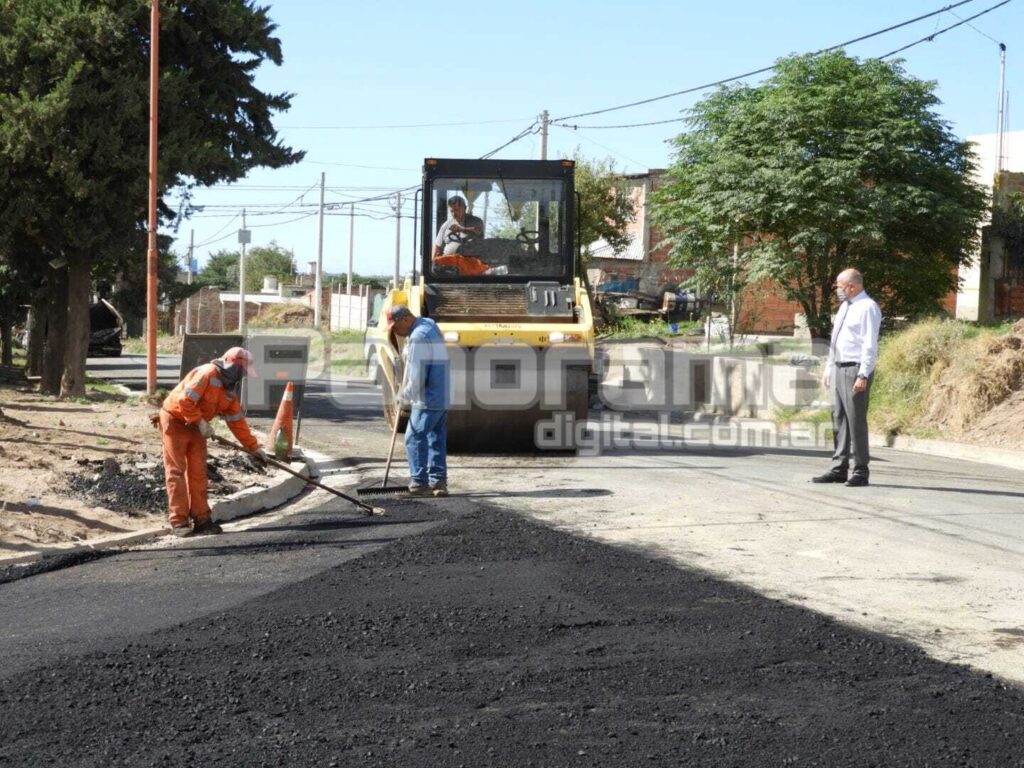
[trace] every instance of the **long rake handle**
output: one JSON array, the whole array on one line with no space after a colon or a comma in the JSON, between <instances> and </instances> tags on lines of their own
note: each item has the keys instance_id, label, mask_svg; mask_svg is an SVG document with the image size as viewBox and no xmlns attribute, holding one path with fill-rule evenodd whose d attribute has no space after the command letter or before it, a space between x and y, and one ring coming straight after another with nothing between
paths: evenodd
<instances>
[{"instance_id":1,"label":"long rake handle","mask_svg":"<svg viewBox=\"0 0 1024 768\"><path fill-rule=\"evenodd\" d=\"M335 489L318 482L295 471L285 464L269 457L265 457L266 461L273 466L303 480L307 483L340 497L352 503L371 514L375 513L374 508L362 502ZM250 455L257 455L256 453L247 449L241 445L215 434L211 438L223 445L243 452Z\"/></svg>"},{"instance_id":2,"label":"long rake handle","mask_svg":"<svg viewBox=\"0 0 1024 768\"><path fill-rule=\"evenodd\" d=\"M402 382L398 390L395 394L394 422L390 444L384 475L380 487L382 489L386 488L392 461L402 410L398 397L407 380L408 370L408 363L403 370Z\"/></svg>"}]
</instances>

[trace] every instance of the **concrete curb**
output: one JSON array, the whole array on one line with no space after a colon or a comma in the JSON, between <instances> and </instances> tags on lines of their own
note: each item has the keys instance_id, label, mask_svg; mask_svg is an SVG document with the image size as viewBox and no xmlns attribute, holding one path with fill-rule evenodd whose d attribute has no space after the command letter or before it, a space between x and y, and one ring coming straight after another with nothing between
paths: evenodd
<instances>
[{"instance_id":1,"label":"concrete curb","mask_svg":"<svg viewBox=\"0 0 1024 768\"><path fill-rule=\"evenodd\" d=\"M303 479L278 471L283 477L268 488L247 488L211 505L212 520L223 522L277 507L300 494L307 485ZM170 534L166 521L162 526L92 540L71 545L59 545L40 547L32 552L8 558L0 558L0 567L30 563L46 557L61 556L83 551L101 551L145 543ZM314 466L322 457L299 449L302 459L290 462L290 468L308 478L314 470Z\"/></svg>"},{"instance_id":2,"label":"concrete curb","mask_svg":"<svg viewBox=\"0 0 1024 768\"><path fill-rule=\"evenodd\" d=\"M1001 449L947 441L899 436L889 436L872 433L869 437L870 447L887 448L902 451L987 464L1019 470L1024 470L1024 452L1006 449Z\"/></svg>"}]
</instances>

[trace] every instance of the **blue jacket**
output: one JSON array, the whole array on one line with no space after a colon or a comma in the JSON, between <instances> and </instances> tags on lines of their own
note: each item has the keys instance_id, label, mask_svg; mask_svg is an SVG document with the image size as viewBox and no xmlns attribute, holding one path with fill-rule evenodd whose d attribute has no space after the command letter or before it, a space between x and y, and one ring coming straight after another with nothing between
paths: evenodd
<instances>
[{"instance_id":1,"label":"blue jacket","mask_svg":"<svg viewBox=\"0 0 1024 768\"><path fill-rule=\"evenodd\" d=\"M407 357L406 364L408 368L406 383L400 394L401 398L410 402L412 408L431 410L446 410L448 403L449 373L449 360L443 337L436 323L432 319L419 317L414 322L407 341Z\"/></svg>"}]
</instances>

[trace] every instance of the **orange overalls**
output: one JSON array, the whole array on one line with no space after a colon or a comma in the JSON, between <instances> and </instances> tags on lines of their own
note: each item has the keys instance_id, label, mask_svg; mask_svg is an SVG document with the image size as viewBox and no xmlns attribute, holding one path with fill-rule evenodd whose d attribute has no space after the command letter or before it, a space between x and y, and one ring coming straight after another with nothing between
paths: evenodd
<instances>
[{"instance_id":1,"label":"orange overalls","mask_svg":"<svg viewBox=\"0 0 1024 768\"><path fill-rule=\"evenodd\" d=\"M197 527L209 520L211 513L207 498L208 481L207 470L207 441L200 433L197 426L200 420L212 421L218 414L222 415L234 435L247 449L255 451L260 446L246 424L239 399L225 388L216 366L211 363L194 368L163 401L160 413L160 420L170 523L172 527L187 526L190 516Z\"/></svg>"},{"instance_id":2,"label":"orange overalls","mask_svg":"<svg viewBox=\"0 0 1024 768\"><path fill-rule=\"evenodd\" d=\"M482 274L488 270L491 266L474 257L457 254L437 256L433 258L433 263L437 266L445 267L452 266L456 268L460 276L474 276Z\"/></svg>"}]
</instances>

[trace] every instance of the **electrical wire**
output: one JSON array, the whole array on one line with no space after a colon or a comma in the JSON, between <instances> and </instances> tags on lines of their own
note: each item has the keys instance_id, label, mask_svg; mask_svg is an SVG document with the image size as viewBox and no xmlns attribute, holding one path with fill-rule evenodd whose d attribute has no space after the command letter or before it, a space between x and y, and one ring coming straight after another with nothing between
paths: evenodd
<instances>
[{"instance_id":1,"label":"electrical wire","mask_svg":"<svg viewBox=\"0 0 1024 768\"><path fill-rule=\"evenodd\" d=\"M539 131L539 126L536 120L530 126L511 139L495 149L481 156L479 159L489 159L503 149L520 140L526 136Z\"/></svg>"},{"instance_id":2,"label":"electrical wire","mask_svg":"<svg viewBox=\"0 0 1024 768\"><path fill-rule=\"evenodd\" d=\"M420 170L414 168L392 167L354 164L322 161L304 160L304 162L317 165L333 166L351 168L375 170L414 172Z\"/></svg>"},{"instance_id":3,"label":"electrical wire","mask_svg":"<svg viewBox=\"0 0 1024 768\"><path fill-rule=\"evenodd\" d=\"M601 114L643 105L679 96L701 91L768 72L775 68L774 64L738 75L674 92L612 107L564 116L551 120L550 124L563 123L569 120ZM940 9L859 37L816 51L810 55L818 55L836 50L853 44L858 43L948 11L976 0L961 0L959 2L946 6ZM1011 1L1005 0L1001 5Z\"/></svg>"},{"instance_id":4,"label":"electrical wire","mask_svg":"<svg viewBox=\"0 0 1024 768\"><path fill-rule=\"evenodd\" d=\"M675 118L648 122L617 125L581 125L562 123L557 127L569 128L574 130L583 129L587 130L600 129L621 129L641 127L654 126L686 121L690 118L685 117Z\"/></svg>"},{"instance_id":5,"label":"electrical wire","mask_svg":"<svg viewBox=\"0 0 1024 768\"><path fill-rule=\"evenodd\" d=\"M965 24L1000 7L1008 4L1012 0L1004 0L976 14L935 32L929 35L904 46L876 58L883 59L893 56L919 44L926 42L931 42L937 37L942 34Z\"/></svg>"},{"instance_id":6,"label":"electrical wire","mask_svg":"<svg viewBox=\"0 0 1024 768\"><path fill-rule=\"evenodd\" d=\"M989 35L979 28L972 24L967 23L969 27L970 27L980 35L1001 46L1001 41L996 39ZM963 20L963 18L954 12L950 11L950 15L954 16L955 18Z\"/></svg>"},{"instance_id":7,"label":"electrical wire","mask_svg":"<svg viewBox=\"0 0 1024 768\"><path fill-rule=\"evenodd\" d=\"M238 218L241 215L236 213L227 223L213 234L210 239L194 246L196 248L205 246L219 241L214 239L230 225L234 219ZM230 233L226 236L224 237L230 236Z\"/></svg>"},{"instance_id":8,"label":"electrical wire","mask_svg":"<svg viewBox=\"0 0 1024 768\"><path fill-rule=\"evenodd\" d=\"M373 130L396 129L415 129L441 127L460 127L521 122L530 118L514 118L483 121L475 121L440 123L408 124L376 125L352 125L330 126L281 126L278 130Z\"/></svg>"}]
</instances>

